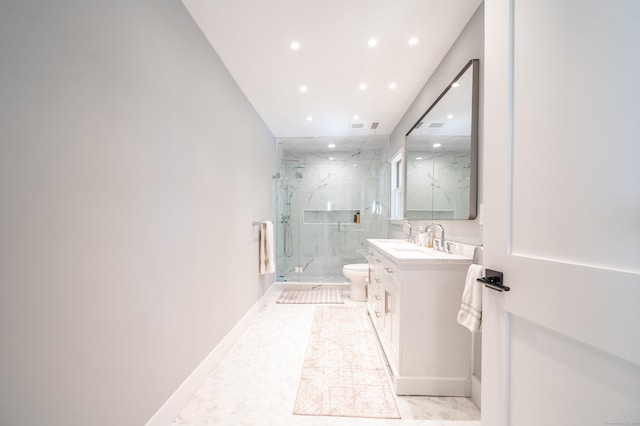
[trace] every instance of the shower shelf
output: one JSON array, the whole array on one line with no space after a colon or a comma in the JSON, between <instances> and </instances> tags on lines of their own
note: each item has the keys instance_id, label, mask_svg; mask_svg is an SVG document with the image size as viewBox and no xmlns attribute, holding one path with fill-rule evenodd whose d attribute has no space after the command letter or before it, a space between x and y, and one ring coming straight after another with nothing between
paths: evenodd
<instances>
[{"instance_id":1,"label":"shower shelf","mask_svg":"<svg viewBox=\"0 0 640 426\"><path fill-rule=\"evenodd\" d=\"M354 217L361 209L333 209L328 211L326 210L303 210L303 220L304 224L309 224L336 225L339 223L342 225L360 225L354 222Z\"/></svg>"}]
</instances>

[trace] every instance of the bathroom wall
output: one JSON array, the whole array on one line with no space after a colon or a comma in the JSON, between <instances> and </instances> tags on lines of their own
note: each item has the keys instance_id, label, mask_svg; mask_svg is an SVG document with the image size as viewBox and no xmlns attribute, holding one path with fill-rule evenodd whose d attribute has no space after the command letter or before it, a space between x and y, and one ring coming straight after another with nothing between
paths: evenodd
<instances>
[{"instance_id":1,"label":"bathroom wall","mask_svg":"<svg viewBox=\"0 0 640 426\"><path fill-rule=\"evenodd\" d=\"M53 2L27 0L0 2L0 53L2 60L0 94L0 425L143 425L255 303L275 277L258 275L258 231L250 222L273 218L275 206L272 194L276 142L180 2L159 0L93 2L65 0Z\"/></svg>"},{"instance_id":2,"label":"bathroom wall","mask_svg":"<svg viewBox=\"0 0 640 426\"><path fill-rule=\"evenodd\" d=\"M479 104L483 104L483 95L484 23L484 2L479 7L450 49L434 73L430 76L425 76L427 80L425 85L398 124L390 136L390 154L393 155L404 147L405 136L422 115L432 104L453 79L471 59L480 59L480 83ZM478 245L482 243L482 230L478 218L474 220L437 220L445 227L447 239L464 243ZM482 173L484 164L483 149L482 109L479 111L479 146L478 203L483 203L483 186ZM391 225L392 237L402 237L404 232L401 225ZM427 224L432 221L412 221L414 230L418 224Z\"/></svg>"},{"instance_id":3,"label":"bathroom wall","mask_svg":"<svg viewBox=\"0 0 640 426\"><path fill-rule=\"evenodd\" d=\"M280 176L278 196L277 253L278 281L341 283L346 280L342 273L343 265L351 263L365 263L366 259L361 253L366 251L366 238L383 238L387 236L388 198L388 136L370 136L366 137L332 138L289 138L277 139ZM360 211L360 223L353 222L355 213ZM282 223L283 214L288 216L289 224ZM296 272L296 266L303 268L300 272ZM328 148L328 144L334 144L335 148Z\"/></svg>"},{"instance_id":4,"label":"bathroom wall","mask_svg":"<svg viewBox=\"0 0 640 426\"><path fill-rule=\"evenodd\" d=\"M392 156L404 147L405 136L422 115L433 103L454 78L471 59L480 59L479 94L479 104L483 105L484 93L483 89L484 83L483 69L484 57L484 3L482 3L469 21L436 70L428 79L425 85L390 136L390 152ZM447 240L461 242L466 244L479 245L483 243L480 216L474 220L454 220L438 219L445 229ZM481 406L481 397L479 389L479 381L482 375L480 358L482 339L482 334L478 333L473 340L474 371L473 372L472 398L477 405ZM483 112L481 107L479 111L478 182L478 203L483 203L483 180L482 176L484 166L483 143ZM393 221L390 225L390 236L396 238L404 238L408 227ZM412 220L413 229L416 233L418 225L425 225L434 221ZM411 179L416 176L415 169L406 178Z\"/></svg>"}]
</instances>

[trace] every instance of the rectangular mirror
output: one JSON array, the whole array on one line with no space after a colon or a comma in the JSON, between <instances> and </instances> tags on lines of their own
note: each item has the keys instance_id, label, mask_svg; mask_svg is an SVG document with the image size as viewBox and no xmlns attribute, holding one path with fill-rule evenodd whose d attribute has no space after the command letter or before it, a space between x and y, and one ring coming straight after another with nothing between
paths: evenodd
<instances>
[{"instance_id":1,"label":"rectangular mirror","mask_svg":"<svg viewBox=\"0 0 640 426\"><path fill-rule=\"evenodd\" d=\"M479 60L473 58L458 74L406 135L405 219L454 219L468 220L476 218L477 204L479 70Z\"/></svg>"}]
</instances>

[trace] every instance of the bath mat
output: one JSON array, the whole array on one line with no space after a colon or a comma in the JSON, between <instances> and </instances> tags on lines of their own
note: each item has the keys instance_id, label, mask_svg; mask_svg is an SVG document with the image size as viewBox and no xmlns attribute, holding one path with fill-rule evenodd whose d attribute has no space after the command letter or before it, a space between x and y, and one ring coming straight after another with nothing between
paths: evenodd
<instances>
[{"instance_id":1,"label":"bath mat","mask_svg":"<svg viewBox=\"0 0 640 426\"><path fill-rule=\"evenodd\" d=\"M343 304L342 290L331 288L315 288L313 289L285 289L276 302L280 304Z\"/></svg>"},{"instance_id":2,"label":"bath mat","mask_svg":"<svg viewBox=\"0 0 640 426\"><path fill-rule=\"evenodd\" d=\"M393 392L387 378L382 359L377 347L375 335L365 309L361 306L351 307L324 306L316 307L293 414L300 415L357 417L399 419L400 417Z\"/></svg>"}]
</instances>

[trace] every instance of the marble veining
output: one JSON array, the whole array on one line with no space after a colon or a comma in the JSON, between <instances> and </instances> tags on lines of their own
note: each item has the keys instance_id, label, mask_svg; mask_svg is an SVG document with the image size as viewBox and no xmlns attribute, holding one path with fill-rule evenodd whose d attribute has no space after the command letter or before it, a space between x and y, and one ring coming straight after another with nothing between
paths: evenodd
<instances>
[{"instance_id":1,"label":"marble veining","mask_svg":"<svg viewBox=\"0 0 640 426\"><path fill-rule=\"evenodd\" d=\"M469 214L469 197L471 185L470 174L470 155L467 151L463 153L444 150L436 152L414 152L421 160L410 159L407 163L407 218L417 218L431 217L435 219L467 219ZM433 216L425 216L425 214L433 214Z\"/></svg>"},{"instance_id":2,"label":"marble veining","mask_svg":"<svg viewBox=\"0 0 640 426\"><path fill-rule=\"evenodd\" d=\"M292 414L316 305L275 304L281 290L270 291L266 305L241 338L231 349L172 423L172 426L206 425L383 425L480 426L480 413L469 398L431 397L395 397L401 419L382 419L315 416L299 416ZM345 305L355 305L360 304L345 298Z\"/></svg>"}]
</instances>

